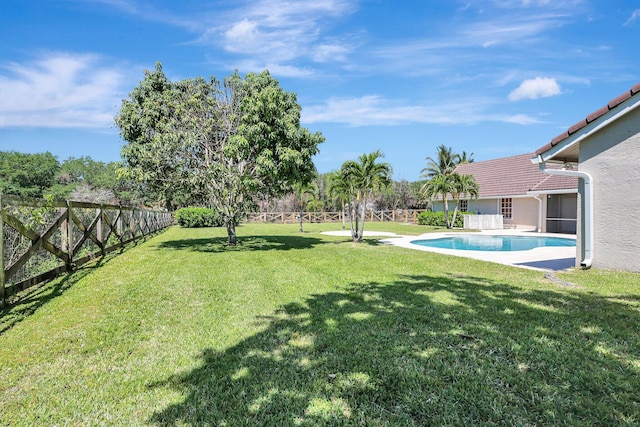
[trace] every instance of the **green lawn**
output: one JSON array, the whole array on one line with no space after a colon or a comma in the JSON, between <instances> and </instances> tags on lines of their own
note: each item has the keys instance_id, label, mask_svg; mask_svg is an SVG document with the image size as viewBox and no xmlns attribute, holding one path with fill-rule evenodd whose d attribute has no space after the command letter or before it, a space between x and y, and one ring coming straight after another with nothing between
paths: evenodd
<instances>
[{"instance_id":1,"label":"green lawn","mask_svg":"<svg viewBox=\"0 0 640 427\"><path fill-rule=\"evenodd\" d=\"M297 225L247 225L237 228L241 246L226 249L224 229L171 229L137 246L31 293L19 304L4 310L0 319L0 425L226 425L230 426L347 425L640 425L640 275L593 270L563 273L560 277L576 286L551 282L540 272L383 245L372 239L356 245L347 238L320 235L319 230L338 229L339 225L305 224L305 233L297 233ZM427 228L404 225L387 226L370 223L364 229L381 229L417 235Z\"/></svg>"}]
</instances>

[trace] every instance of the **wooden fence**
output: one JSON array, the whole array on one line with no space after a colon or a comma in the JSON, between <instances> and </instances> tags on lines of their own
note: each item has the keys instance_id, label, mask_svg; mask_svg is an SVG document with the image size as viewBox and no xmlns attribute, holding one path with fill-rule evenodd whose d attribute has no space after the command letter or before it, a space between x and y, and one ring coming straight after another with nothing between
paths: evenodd
<instances>
[{"instance_id":1,"label":"wooden fence","mask_svg":"<svg viewBox=\"0 0 640 427\"><path fill-rule=\"evenodd\" d=\"M388 222L417 223L417 218L418 214L427 210L397 210L375 211L371 210L366 213L366 221ZM291 223L297 223L300 221L299 212L262 212L249 214L247 218L248 222L280 223L284 224ZM303 212L303 222L313 223L336 222L342 222L343 218L343 212ZM348 216L344 219L348 221Z\"/></svg>"},{"instance_id":2,"label":"wooden fence","mask_svg":"<svg viewBox=\"0 0 640 427\"><path fill-rule=\"evenodd\" d=\"M139 238L162 229L172 224L173 220L172 214L167 212L146 210L120 206L69 201L57 201L22 198L0 194L0 259L3 263L0 272L0 305L4 305L7 297L35 285L46 281L98 257L103 256Z\"/></svg>"}]
</instances>

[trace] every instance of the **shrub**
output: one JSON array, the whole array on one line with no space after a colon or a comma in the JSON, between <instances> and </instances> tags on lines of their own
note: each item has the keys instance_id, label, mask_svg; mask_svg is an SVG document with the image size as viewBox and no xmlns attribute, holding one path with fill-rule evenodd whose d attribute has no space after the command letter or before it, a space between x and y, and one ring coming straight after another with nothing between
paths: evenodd
<instances>
[{"instance_id":1,"label":"shrub","mask_svg":"<svg viewBox=\"0 0 640 427\"><path fill-rule=\"evenodd\" d=\"M423 212L418 215L417 219L418 225L425 225L441 227L446 227L444 212L440 211L438 212ZM463 228L463 215L470 214L470 212L463 212L465 213L458 212L455 223L453 226L459 228ZM453 217L453 210L449 210L449 215L450 221Z\"/></svg>"},{"instance_id":2,"label":"shrub","mask_svg":"<svg viewBox=\"0 0 640 427\"><path fill-rule=\"evenodd\" d=\"M223 225L223 221L218 212L213 209L200 207L189 207L178 209L175 213L175 218L179 225L186 228L207 227L218 227Z\"/></svg>"}]
</instances>

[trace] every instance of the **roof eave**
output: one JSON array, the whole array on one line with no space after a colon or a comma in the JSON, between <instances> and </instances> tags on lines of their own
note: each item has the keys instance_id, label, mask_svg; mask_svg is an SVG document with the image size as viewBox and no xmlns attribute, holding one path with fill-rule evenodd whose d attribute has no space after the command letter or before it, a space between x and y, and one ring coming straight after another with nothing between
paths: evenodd
<instances>
[{"instance_id":1,"label":"roof eave","mask_svg":"<svg viewBox=\"0 0 640 427\"><path fill-rule=\"evenodd\" d=\"M571 194L578 193L578 189L576 188L574 189L566 189L544 190L534 190L527 192L527 195L534 196L540 195L557 194Z\"/></svg>"},{"instance_id":2,"label":"roof eave","mask_svg":"<svg viewBox=\"0 0 640 427\"><path fill-rule=\"evenodd\" d=\"M578 161L577 157L573 156L566 156L567 152L586 138L623 116L640 106L640 96L630 96L604 114L598 115L594 113L587 118L584 125L581 122L573 126L567 131L536 151L536 156L531 159L532 163L537 164L541 162L551 162L555 161L561 163ZM589 121L590 118L597 116L593 121Z\"/></svg>"}]
</instances>

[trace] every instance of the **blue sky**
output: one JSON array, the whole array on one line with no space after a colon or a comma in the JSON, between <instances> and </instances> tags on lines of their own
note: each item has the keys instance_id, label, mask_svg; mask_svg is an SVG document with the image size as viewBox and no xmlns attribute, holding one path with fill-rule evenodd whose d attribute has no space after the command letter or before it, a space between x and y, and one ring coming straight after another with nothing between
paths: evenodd
<instances>
[{"instance_id":1,"label":"blue sky","mask_svg":"<svg viewBox=\"0 0 640 427\"><path fill-rule=\"evenodd\" d=\"M394 179L417 180L426 161L440 143L471 154L478 161L531 152L640 81L640 0L490 0L468 1L444 0L312 0L308 1L246 0L0 0L0 150L31 152L50 151L61 160L86 155L102 161L117 161L123 143L113 122L121 102L158 60L171 80L214 75L221 79L237 69L243 74L268 69L285 90L296 92L302 108L302 124L313 131L321 131L326 139L314 161L320 173L336 169L345 161L380 148L394 169Z\"/></svg>"}]
</instances>

